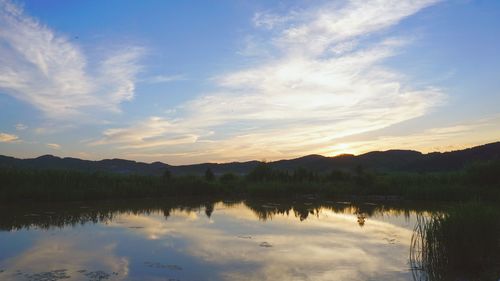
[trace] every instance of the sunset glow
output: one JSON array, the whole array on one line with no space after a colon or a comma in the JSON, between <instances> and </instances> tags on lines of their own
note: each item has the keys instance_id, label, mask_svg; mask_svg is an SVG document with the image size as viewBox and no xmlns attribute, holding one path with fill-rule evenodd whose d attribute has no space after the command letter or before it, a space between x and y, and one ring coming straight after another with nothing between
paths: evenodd
<instances>
[{"instance_id":1,"label":"sunset glow","mask_svg":"<svg viewBox=\"0 0 500 281\"><path fill-rule=\"evenodd\" d=\"M88 159L121 158L150 162L161 161L172 164L238 161L259 159L276 160L315 154L330 156L347 153L358 154L374 150L409 149L425 152L454 150L500 140L499 85L500 2L494 1L386 0L374 1L220 1L208 3L201 1L195 7L183 1L28 1L0 0L0 154L24 158L50 154Z\"/></svg>"}]
</instances>

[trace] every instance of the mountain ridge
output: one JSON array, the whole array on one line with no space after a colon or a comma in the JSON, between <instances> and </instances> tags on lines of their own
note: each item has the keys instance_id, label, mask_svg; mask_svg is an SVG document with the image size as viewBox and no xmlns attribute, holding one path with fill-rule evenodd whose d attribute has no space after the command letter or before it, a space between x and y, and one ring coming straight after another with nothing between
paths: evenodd
<instances>
[{"instance_id":1,"label":"mountain ridge","mask_svg":"<svg viewBox=\"0 0 500 281\"><path fill-rule=\"evenodd\" d=\"M446 152L433 152L425 154L414 150L393 149L384 151L373 151L358 155L346 154L331 157L313 154L291 159L279 160L268 162L271 167L282 170L293 170L300 167L304 167L313 171L321 173L328 172L334 169L351 170L358 166L377 171L426 172L437 172L458 170L474 162L500 159L500 142L494 142L461 150ZM13 157L0 155L0 168L58 169L75 170L90 172L107 172L125 174L161 175L167 168L174 174L203 174L208 167L217 174L221 174L230 172L238 174L246 174L261 162L256 160L240 162L216 163L204 163L185 165L171 165L158 161L150 163L138 162L133 160L119 159L86 160L70 157L60 157L47 154L34 158L21 159Z\"/></svg>"}]
</instances>

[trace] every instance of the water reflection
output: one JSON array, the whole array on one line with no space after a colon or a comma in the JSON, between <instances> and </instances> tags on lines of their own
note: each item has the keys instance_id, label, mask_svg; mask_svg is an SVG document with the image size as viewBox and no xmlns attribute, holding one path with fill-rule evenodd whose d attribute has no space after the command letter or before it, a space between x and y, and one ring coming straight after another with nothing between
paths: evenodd
<instances>
[{"instance_id":1,"label":"water reflection","mask_svg":"<svg viewBox=\"0 0 500 281\"><path fill-rule=\"evenodd\" d=\"M65 270L58 276L69 277L74 280L318 280L410 280L411 276L408 264L409 246L416 215L426 215L430 208L366 203L335 202L306 199L291 201L240 200L224 201L214 199L194 200L142 201L74 204L0 208L0 249L10 245L8 250L0 252L0 280L38 280L33 275L43 273L57 281L56 270Z\"/></svg>"}]
</instances>

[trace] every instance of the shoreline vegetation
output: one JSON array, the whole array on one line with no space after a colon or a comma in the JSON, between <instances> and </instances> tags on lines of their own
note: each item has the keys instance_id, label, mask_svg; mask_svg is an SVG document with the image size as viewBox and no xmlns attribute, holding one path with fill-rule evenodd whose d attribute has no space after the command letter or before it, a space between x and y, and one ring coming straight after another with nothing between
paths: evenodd
<instances>
[{"instance_id":1,"label":"shoreline vegetation","mask_svg":"<svg viewBox=\"0 0 500 281\"><path fill-rule=\"evenodd\" d=\"M436 213L432 216L427 218L422 216L418 217L411 243L410 254L410 263L414 280L419 281L466 280L497 280L500 275L500 208L474 202L469 203L455 205L444 212Z\"/></svg>"},{"instance_id":2,"label":"shoreline vegetation","mask_svg":"<svg viewBox=\"0 0 500 281\"><path fill-rule=\"evenodd\" d=\"M0 202L37 201L41 202L64 201L105 200L113 199L209 196L282 198L307 195L313 195L325 198L366 198L399 200L397 199L436 201L466 201L473 200L496 201L500 200L500 160L476 163L458 171L427 173L403 172L376 172L358 166L351 170L334 169L328 173L319 173L303 168L298 168L292 171L274 169L267 163L261 163L248 173L243 175L228 173L216 175L208 168L203 175L188 175L176 176L166 169L162 176L154 176L131 174L126 175L100 172L85 172L61 169L55 170L11 168L0 168Z\"/></svg>"}]
</instances>

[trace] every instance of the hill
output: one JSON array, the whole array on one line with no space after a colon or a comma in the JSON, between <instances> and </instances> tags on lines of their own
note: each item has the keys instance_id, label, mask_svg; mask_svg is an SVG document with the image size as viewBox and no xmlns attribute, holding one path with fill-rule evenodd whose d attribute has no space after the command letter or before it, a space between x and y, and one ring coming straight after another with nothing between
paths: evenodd
<instances>
[{"instance_id":1,"label":"hill","mask_svg":"<svg viewBox=\"0 0 500 281\"><path fill-rule=\"evenodd\" d=\"M496 142L461 150L441 153L437 152L425 154L416 151L404 150L375 151L359 155L343 155L332 157L327 157L319 155L310 155L294 159L274 161L269 163L273 168L281 170L293 170L299 167L303 167L321 173L330 171L334 169L350 170L358 166L377 171L428 172L437 172L458 170L472 163L500 159L500 142ZM33 169L62 169L94 172L98 171L125 174L160 175L167 169L176 175L191 174L203 174L208 167L217 174L221 174L229 172L240 174L246 174L261 162L257 161L222 163L207 163L175 166L160 162L146 163L120 159L108 159L97 161L92 161L73 158L62 158L50 155L45 155L36 158L28 159L21 159L5 156L0 156L0 167L9 167Z\"/></svg>"}]
</instances>

